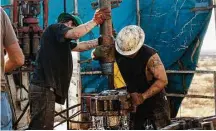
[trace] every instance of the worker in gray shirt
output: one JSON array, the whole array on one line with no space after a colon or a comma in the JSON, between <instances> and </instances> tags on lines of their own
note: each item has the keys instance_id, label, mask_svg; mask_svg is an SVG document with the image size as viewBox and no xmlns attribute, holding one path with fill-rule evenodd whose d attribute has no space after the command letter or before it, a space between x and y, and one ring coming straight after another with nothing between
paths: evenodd
<instances>
[{"instance_id":1,"label":"worker in gray shirt","mask_svg":"<svg viewBox=\"0 0 216 131\"><path fill-rule=\"evenodd\" d=\"M1 26L1 71L1 116L1 130L12 130L12 118L11 107L8 100L7 85L5 78L5 72L7 73L12 71L16 68L23 65L24 63L24 56L20 47L12 26L9 18L3 9L0 6ZM5 56L4 50L5 48L6 54Z\"/></svg>"}]
</instances>

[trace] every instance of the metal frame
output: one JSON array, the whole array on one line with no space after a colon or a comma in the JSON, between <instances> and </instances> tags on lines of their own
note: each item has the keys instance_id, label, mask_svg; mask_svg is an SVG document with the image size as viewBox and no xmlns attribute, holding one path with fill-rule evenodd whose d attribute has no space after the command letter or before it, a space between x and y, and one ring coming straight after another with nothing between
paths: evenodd
<instances>
[{"instance_id":1,"label":"metal frame","mask_svg":"<svg viewBox=\"0 0 216 131\"><path fill-rule=\"evenodd\" d=\"M137 25L140 26L140 21L141 23L140 18L140 0L136 0L136 9L137 21Z\"/></svg>"},{"instance_id":2,"label":"metal frame","mask_svg":"<svg viewBox=\"0 0 216 131\"><path fill-rule=\"evenodd\" d=\"M166 70L166 73L169 74L193 74L197 73L202 74L213 74L214 86L214 96L197 95L191 95L181 94L171 93L167 93L167 96L178 97L184 97L197 98L210 99L214 99L215 101L215 115L216 113L216 71L211 71L199 70L193 71L183 70L179 71L175 70ZM101 71L90 71L86 72L82 72L79 74L84 75L103 75Z\"/></svg>"},{"instance_id":3,"label":"metal frame","mask_svg":"<svg viewBox=\"0 0 216 131\"><path fill-rule=\"evenodd\" d=\"M191 71L184 70L180 71L172 70L167 70L166 72L169 74L213 74L214 86L214 96L197 95L185 94L181 94L171 93L167 94L167 96L176 97L182 97L197 98L210 99L214 99L215 101L215 115L216 113L216 71L207 71L203 70ZM68 118L71 118L72 118L84 112L79 112L77 115L76 113L71 116L67 118L66 117L62 117L61 115L62 113L77 107L81 105L79 104L76 105L72 106L67 109L64 110L60 112L56 112L55 116L60 116L65 119L64 120L58 124L56 125L55 126L55 127L65 122L82 123L91 123L88 121L84 122L80 121L73 121ZM81 72L80 75L103 75L102 72L103 71L90 71L86 72ZM12 74L15 74L19 72L27 72L30 70L21 70L17 72L13 72ZM22 112L25 113L25 110ZM18 122L19 121L15 122L18 123ZM86 96L81 96L84 97ZM20 117L19 119L21 119Z\"/></svg>"},{"instance_id":4,"label":"metal frame","mask_svg":"<svg viewBox=\"0 0 216 131\"><path fill-rule=\"evenodd\" d=\"M165 71L170 74L193 74L197 73L202 74L213 74L214 88L214 96L208 96L202 95L204 96L198 95L188 95L180 96L178 96L183 94L172 94L173 96L180 97L185 97L198 98L213 99L215 100L215 115L216 113L216 71L206 71L202 70L192 71L180 71L170 70Z\"/></svg>"}]
</instances>

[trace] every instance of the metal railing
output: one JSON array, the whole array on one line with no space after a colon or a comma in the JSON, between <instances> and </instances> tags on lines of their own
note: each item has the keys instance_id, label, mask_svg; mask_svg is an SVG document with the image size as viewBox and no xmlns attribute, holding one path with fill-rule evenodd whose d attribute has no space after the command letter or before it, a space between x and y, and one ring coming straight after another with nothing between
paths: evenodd
<instances>
[{"instance_id":1,"label":"metal railing","mask_svg":"<svg viewBox=\"0 0 216 131\"><path fill-rule=\"evenodd\" d=\"M216 71L211 71L199 70L193 71L183 70L179 71L175 70L166 70L166 73L169 74L213 74L214 90L214 96L199 95L183 94L171 93L167 93L167 96L176 97L182 97L197 98L210 99L214 99L215 105L215 115L216 113ZM79 74L84 75L103 75L101 71L88 71L86 72L82 72Z\"/></svg>"},{"instance_id":2,"label":"metal railing","mask_svg":"<svg viewBox=\"0 0 216 131\"><path fill-rule=\"evenodd\" d=\"M213 74L214 90L214 96L197 95L186 94L182 94L172 93L167 94L167 96L176 97L182 97L197 98L210 99L214 99L215 105L215 115L216 113L216 71L206 71L202 70L192 71L184 71L170 70L166 70L167 74ZM55 115L55 116L59 116L63 118L64 120L59 123L56 125L55 126L55 127L63 123L68 121L76 123L91 123L88 121L85 122L81 121L72 121L71 118L73 118L78 115L76 114L76 113L71 116L67 118L68 117L63 117L62 114L63 113L78 106L80 106L80 104L76 104L78 105L75 105L71 107L60 112L56 112ZM101 71L90 71L86 72L82 72L79 74L84 75L103 75ZM27 111L25 110L22 112L24 113ZM83 112L79 112L78 114L79 115L81 113ZM13 73L11 74L13 74L17 73L15 72ZM23 117L21 116L19 119L20 119ZM20 121L18 120L16 124ZM25 72L25 70L22 71ZM83 113L85 113L84 111ZM28 105L27 106L28 108Z\"/></svg>"},{"instance_id":3,"label":"metal railing","mask_svg":"<svg viewBox=\"0 0 216 131\"><path fill-rule=\"evenodd\" d=\"M216 71L207 71L203 70L189 71L182 71L170 70L165 71L169 74L196 74L194 73L199 74L213 74L213 80L214 84L213 82L214 86L213 84L214 92L214 96L197 95L187 95L185 94L186 95L182 94L168 94L168 96L179 97L184 97L197 98L212 99L214 99L215 105L215 115L216 113Z\"/></svg>"}]
</instances>

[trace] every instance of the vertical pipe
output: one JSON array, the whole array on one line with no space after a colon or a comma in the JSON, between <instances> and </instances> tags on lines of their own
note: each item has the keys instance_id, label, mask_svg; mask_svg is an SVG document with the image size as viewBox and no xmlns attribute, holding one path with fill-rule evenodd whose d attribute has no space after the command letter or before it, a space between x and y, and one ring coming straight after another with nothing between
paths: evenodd
<instances>
[{"instance_id":1,"label":"vertical pipe","mask_svg":"<svg viewBox=\"0 0 216 131\"><path fill-rule=\"evenodd\" d=\"M72 86L70 86L70 91L76 91L76 96L72 95L67 95L69 96L73 96L73 98L68 97L68 102L69 104L67 105L71 106L75 103L73 102L78 102L75 104L81 103L81 87L80 78L81 80L80 71L80 64L78 62L80 59L80 53L78 52L73 52L72 54L73 58L77 58L77 60L75 61L73 60L74 67L73 72L74 80L76 84ZM73 13L71 14L78 16L78 0L73 0ZM68 121L67 126L68 124L68 128L72 129L75 128L79 129L80 128L78 123L74 124L73 122L73 124ZM79 115L75 118L73 119L80 121L81 117L81 114ZM82 109L80 107L79 108L78 106L75 111L75 112ZM69 115L73 114L74 111L71 111L70 110ZM75 101L71 101L75 96L76 100ZM79 40L76 40L77 43L79 43Z\"/></svg>"},{"instance_id":2,"label":"vertical pipe","mask_svg":"<svg viewBox=\"0 0 216 131\"><path fill-rule=\"evenodd\" d=\"M32 45L33 43L32 52L34 57L36 57L36 56L38 49L40 41L40 38L38 34L36 32L33 36L33 41Z\"/></svg>"},{"instance_id":3,"label":"vertical pipe","mask_svg":"<svg viewBox=\"0 0 216 131\"><path fill-rule=\"evenodd\" d=\"M13 23L17 25L18 23L18 12L17 14L18 10L18 7L17 0L14 0L13 3Z\"/></svg>"},{"instance_id":4,"label":"vertical pipe","mask_svg":"<svg viewBox=\"0 0 216 131\"><path fill-rule=\"evenodd\" d=\"M69 94L67 97L66 104L66 108L68 109L69 107ZM63 2L64 8L63 6L64 10L64 13L66 13L66 0L63 0ZM70 130L70 124L69 120L68 120L67 121L67 130ZM67 110L66 114L67 118L67 120L69 117L69 110Z\"/></svg>"},{"instance_id":5,"label":"vertical pipe","mask_svg":"<svg viewBox=\"0 0 216 131\"><path fill-rule=\"evenodd\" d=\"M45 29L48 25L48 0L44 0L43 5L44 12L43 13L43 18L44 16L43 21L43 29Z\"/></svg>"},{"instance_id":6,"label":"vertical pipe","mask_svg":"<svg viewBox=\"0 0 216 131\"><path fill-rule=\"evenodd\" d=\"M78 99L78 103L81 103L83 102L81 102L81 98L82 94L81 95L82 89L81 81L80 68L80 62L79 64L77 60L77 75L78 79L77 83L78 83L77 87L77 91L78 97L77 95ZM78 0L74 0L74 15L78 15L79 14L78 9ZM77 52L77 59L80 60L80 54L81 53ZM81 113L78 117L78 120L82 120L82 115ZM81 107L78 107L78 110L81 110L82 108L82 104L81 105ZM79 43L79 39L75 42Z\"/></svg>"},{"instance_id":7,"label":"vertical pipe","mask_svg":"<svg viewBox=\"0 0 216 131\"><path fill-rule=\"evenodd\" d=\"M74 67L73 71L73 75L75 79L72 81L76 81L75 83L77 84L73 85L70 85L69 93L71 93L71 91L75 90L74 88L76 88L76 95L77 96L71 95L73 94L68 94L67 100L67 104L66 108L70 107L68 106L73 106L73 105L76 100L77 103L75 104L81 103L81 87L79 82L80 80L80 69L79 71L80 67L80 63L79 65L78 60L80 59L80 53L78 52L73 52L72 55L74 59L76 57L78 59L77 61L73 61ZM74 12L73 10L73 15L78 15L78 4L77 0L73 0L73 6ZM75 128L79 128L77 123L76 125L73 124L69 122L71 121L67 121L67 129L69 130L73 128L72 126L75 126ZM73 114L74 111L70 111L72 110L68 111L67 112L67 117L68 117L72 114ZM66 3L64 0L64 11L66 11ZM74 101L71 101L74 97L78 98ZM80 107L75 108L79 110L80 110ZM78 43L79 41L80 40L75 41ZM79 114L78 118L79 120L79 116L80 116ZM72 96L73 98L70 97ZM75 119L77 120L76 117Z\"/></svg>"},{"instance_id":8,"label":"vertical pipe","mask_svg":"<svg viewBox=\"0 0 216 131\"><path fill-rule=\"evenodd\" d=\"M64 2L64 13L66 13L66 0L62 1Z\"/></svg>"},{"instance_id":9,"label":"vertical pipe","mask_svg":"<svg viewBox=\"0 0 216 131\"><path fill-rule=\"evenodd\" d=\"M69 107L69 100L67 96L66 107L68 109ZM67 129L68 131L70 127L69 122L70 124L69 120L67 120ZM69 118L69 110L67 110L67 113L66 111L67 119Z\"/></svg>"},{"instance_id":10,"label":"vertical pipe","mask_svg":"<svg viewBox=\"0 0 216 131\"><path fill-rule=\"evenodd\" d=\"M136 0L137 13L136 11L137 15L137 25L140 26L140 0Z\"/></svg>"},{"instance_id":11,"label":"vertical pipe","mask_svg":"<svg viewBox=\"0 0 216 131\"><path fill-rule=\"evenodd\" d=\"M215 95L215 114L216 114L216 72L214 72L214 95ZM216 33L216 8L214 8L214 15L215 15L215 33ZM213 0L213 5L216 5L216 0ZM216 34L215 35L216 35Z\"/></svg>"},{"instance_id":12,"label":"vertical pipe","mask_svg":"<svg viewBox=\"0 0 216 131\"><path fill-rule=\"evenodd\" d=\"M9 17L12 22L13 22L13 8L9 8L10 10L10 16ZM13 1L15 0L10 0L10 1L9 5L13 5Z\"/></svg>"},{"instance_id":13,"label":"vertical pipe","mask_svg":"<svg viewBox=\"0 0 216 131\"><path fill-rule=\"evenodd\" d=\"M74 4L74 10L73 14L76 15L78 15L78 1L76 0L72 1L74 2L73 6Z\"/></svg>"},{"instance_id":14,"label":"vertical pipe","mask_svg":"<svg viewBox=\"0 0 216 131\"><path fill-rule=\"evenodd\" d=\"M101 67L102 67L102 71L104 74L108 74L108 85L110 89L113 89L114 87L114 80L113 73L114 68L113 64L114 60L114 47L110 49L105 49L104 52L109 52L107 56L103 56L106 57L100 61ZM99 42L99 44L107 46L112 45L114 42L113 38L112 19L108 19L110 20L105 20L103 24L100 25L100 37L102 41L100 44ZM111 1L109 0L99 0L99 8L102 8L106 7L110 9L108 10L111 10Z\"/></svg>"},{"instance_id":15,"label":"vertical pipe","mask_svg":"<svg viewBox=\"0 0 216 131\"><path fill-rule=\"evenodd\" d=\"M214 15L215 15L215 33L216 33L216 8L213 8L214 9ZM216 0L213 0L213 5L216 5ZM215 34L216 35L216 34Z\"/></svg>"},{"instance_id":16,"label":"vertical pipe","mask_svg":"<svg viewBox=\"0 0 216 131\"><path fill-rule=\"evenodd\" d=\"M112 19L108 19L110 20L105 20L103 24L101 25L99 26L101 26L100 29L100 34L103 35L108 36L112 36ZM111 2L108 0L99 0L99 8L108 7L111 11Z\"/></svg>"},{"instance_id":17,"label":"vertical pipe","mask_svg":"<svg viewBox=\"0 0 216 131\"><path fill-rule=\"evenodd\" d=\"M26 32L23 36L23 51L24 57L25 55L28 59L30 55L30 40L28 32L27 34Z\"/></svg>"},{"instance_id":18,"label":"vertical pipe","mask_svg":"<svg viewBox=\"0 0 216 131\"><path fill-rule=\"evenodd\" d=\"M216 114L216 70L214 73L214 77L213 75L214 79L214 91L215 103L215 116Z\"/></svg>"}]
</instances>

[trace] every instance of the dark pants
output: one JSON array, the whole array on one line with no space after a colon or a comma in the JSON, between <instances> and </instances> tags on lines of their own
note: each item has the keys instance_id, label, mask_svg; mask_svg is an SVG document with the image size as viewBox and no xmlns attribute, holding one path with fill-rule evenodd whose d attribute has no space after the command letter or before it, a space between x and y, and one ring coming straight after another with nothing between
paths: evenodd
<instances>
[{"instance_id":1,"label":"dark pants","mask_svg":"<svg viewBox=\"0 0 216 131\"><path fill-rule=\"evenodd\" d=\"M31 130L52 130L54 125L54 121L55 103L55 95L53 91L52 91L48 88L42 87L35 85L31 84L30 87L29 97L30 107L31 123L30 121L29 128Z\"/></svg>"},{"instance_id":2,"label":"dark pants","mask_svg":"<svg viewBox=\"0 0 216 131\"><path fill-rule=\"evenodd\" d=\"M140 130L151 129L151 130L155 129L159 129L164 127L170 124L171 120L170 119L170 114L169 109L168 102L165 96L165 94L166 93L162 92L148 99L142 104L137 107L137 109L136 113L131 113L130 116L131 123L130 128L133 130Z\"/></svg>"}]
</instances>

